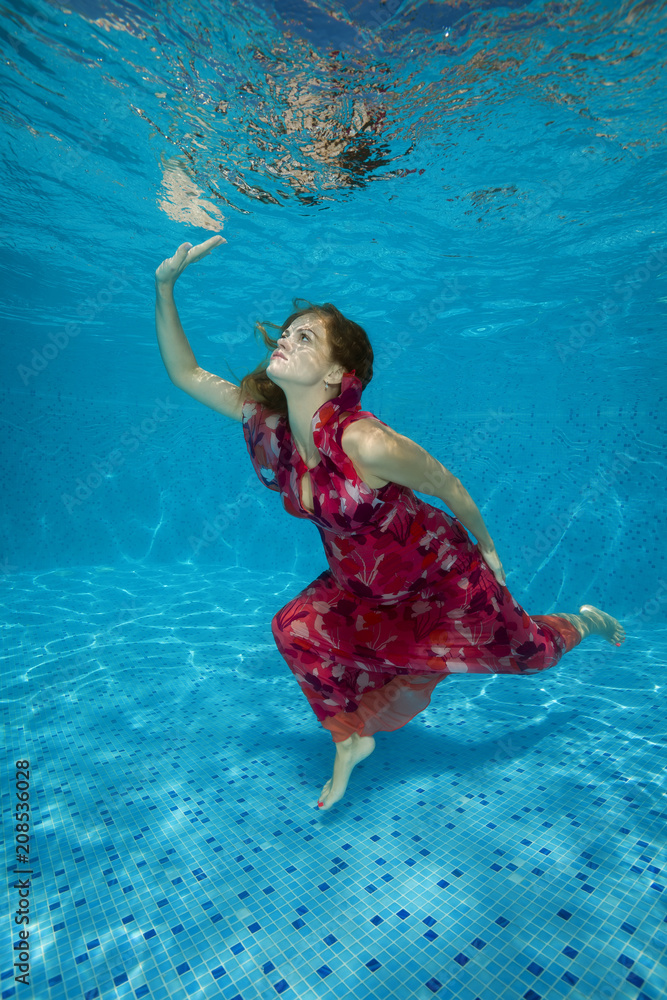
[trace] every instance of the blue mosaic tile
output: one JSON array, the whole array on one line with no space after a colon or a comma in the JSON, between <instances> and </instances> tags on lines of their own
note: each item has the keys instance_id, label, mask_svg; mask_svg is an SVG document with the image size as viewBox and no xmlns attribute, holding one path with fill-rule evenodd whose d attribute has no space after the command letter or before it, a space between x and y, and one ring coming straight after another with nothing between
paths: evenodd
<instances>
[{"instance_id":1,"label":"blue mosaic tile","mask_svg":"<svg viewBox=\"0 0 667 1000\"><path fill-rule=\"evenodd\" d=\"M627 801L629 782L616 785L612 774L650 768L652 745L587 714L571 715L527 743L516 755L488 762L479 749L537 724L531 695L509 678L507 702L490 713L480 700L470 702L471 678L453 679L447 696L403 731L378 737L378 750L342 803L327 816L318 815L307 799L313 771L325 778L332 749L319 741L318 726L293 731L299 755L288 755L254 709L255 697L239 701L238 674L207 663L209 627L187 637L199 665L185 668L182 652L136 625L87 694L91 709L53 694L56 726L32 733L43 795L34 799L40 870L34 897L52 922L39 930L46 961L33 1000L69 1000L69 996L158 998L306 996L315 992L320 1000L375 1000L408 991L420 1000L511 1000L515 997L567 998L575 988L590 995L612 972L629 1000L657 1000L665 990L661 972L667 948L660 875L665 870L662 810L645 808L641 795ZM114 663L123 677L127 642L138 645L131 661L151 664L127 692L120 684L106 688ZM265 681L271 709L293 718L290 689ZM250 678L263 657L280 669L270 649L247 656ZM3 995L16 997L10 967L1 970ZM160 601L169 601L164 571L152 583ZM220 574L208 603L214 607L230 578ZM543 694L568 699L565 676ZM225 728L231 710L249 714L241 727ZM185 572L174 585L174 595L194 583ZM255 601L263 583L253 578L247 598ZM429 749L428 764L413 757L423 742ZM75 737L81 750L75 763L69 742ZM138 729L129 724L139 710L143 720Z\"/></svg>"}]
</instances>

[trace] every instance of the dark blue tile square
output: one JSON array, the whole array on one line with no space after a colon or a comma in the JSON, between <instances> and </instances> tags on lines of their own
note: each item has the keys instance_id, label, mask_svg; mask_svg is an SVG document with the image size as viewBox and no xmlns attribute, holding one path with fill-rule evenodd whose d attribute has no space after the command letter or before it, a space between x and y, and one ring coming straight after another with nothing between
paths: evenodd
<instances>
[{"instance_id":1,"label":"dark blue tile square","mask_svg":"<svg viewBox=\"0 0 667 1000\"><path fill-rule=\"evenodd\" d=\"M563 948L562 953L563 954L570 958L576 957L579 952L568 945Z\"/></svg>"},{"instance_id":2,"label":"dark blue tile square","mask_svg":"<svg viewBox=\"0 0 667 1000\"><path fill-rule=\"evenodd\" d=\"M381 968L381 964L378 960L373 958L368 963L367 961L366 966L370 971L374 972Z\"/></svg>"},{"instance_id":3,"label":"dark blue tile square","mask_svg":"<svg viewBox=\"0 0 667 1000\"><path fill-rule=\"evenodd\" d=\"M176 967L176 971L179 976L184 975L187 971L191 971L188 962L184 962L177 966Z\"/></svg>"},{"instance_id":4,"label":"dark blue tile square","mask_svg":"<svg viewBox=\"0 0 667 1000\"><path fill-rule=\"evenodd\" d=\"M436 979L434 977L425 983L426 987L434 993L441 989L443 984Z\"/></svg>"},{"instance_id":5,"label":"dark blue tile square","mask_svg":"<svg viewBox=\"0 0 667 1000\"><path fill-rule=\"evenodd\" d=\"M113 978L114 985L119 986L126 982L127 982L128 978L127 974L123 972L123 973Z\"/></svg>"},{"instance_id":6,"label":"dark blue tile square","mask_svg":"<svg viewBox=\"0 0 667 1000\"><path fill-rule=\"evenodd\" d=\"M139 1000L149 994L149 987L146 985L142 985L135 990L135 995L137 998Z\"/></svg>"},{"instance_id":7,"label":"dark blue tile square","mask_svg":"<svg viewBox=\"0 0 667 1000\"><path fill-rule=\"evenodd\" d=\"M545 969L535 962L531 962L527 968L530 973L535 976L540 976Z\"/></svg>"},{"instance_id":8,"label":"dark blue tile square","mask_svg":"<svg viewBox=\"0 0 667 1000\"><path fill-rule=\"evenodd\" d=\"M623 953L618 957L617 961L624 966L630 969L634 963L634 961Z\"/></svg>"},{"instance_id":9,"label":"dark blue tile square","mask_svg":"<svg viewBox=\"0 0 667 1000\"><path fill-rule=\"evenodd\" d=\"M636 987L642 987L644 984L644 979L639 976L634 972L630 972L626 978L627 981L632 985Z\"/></svg>"},{"instance_id":10,"label":"dark blue tile square","mask_svg":"<svg viewBox=\"0 0 667 1000\"><path fill-rule=\"evenodd\" d=\"M460 953L454 957L454 961L458 963L461 966L465 966L470 960L465 954Z\"/></svg>"},{"instance_id":11,"label":"dark blue tile square","mask_svg":"<svg viewBox=\"0 0 667 1000\"><path fill-rule=\"evenodd\" d=\"M215 980L226 974L224 967L220 966L213 970L211 970L211 974Z\"/></svg>"},{"instance_id":12,"label":"dark blue tile square","mask_svg":"<svg viewBox=\"0 0 667 1000\"><path fill-rule=\"evenodd\" d=\"M275 984L274 983L274 988L279 995L289 988L289 984L284 979Z\"/></svg>"},{"instance_id":13,"label":"dark blue tile square","mask_svg":"<svg viewBox=\"0 0 667 1000\"><path fill-rule=\"evenodd\" d=\"M502 916L496 918L495 923L502 927L507 927L510 923L508 919Z\"/></svg>"},{"instance_id":14,"label":"dark blue tile square","mask_svg":"<svg viewBox=\"0 0 667 1000\"><path fill-rule=\"evenodd\" d=\"M569 971L567 971L562 975L561 979L569 985L575 985L578 981L578 977Z\"/></svg>"},{"instance_id":15,"label":"dark blue tile square","mask_svg":"<svg viewBox=\"0 0 667 1000\"><path fill-rule=\"evenodd\" d=\"M479 950L480 950L486 946L486 942L481 938L477 938L472 941L472 946Z\"/></svg>"},{"instance_id":16,"label":"dark blue tile square","mask_svg":"<svg viewBox=\"0 0 667 1000\"><path fill-rule=\"evenodd\" d=\"M560 909L557 913L558 916L565 920L569 920L571 918L572 914L568 911L564 909Z\"/></svg>"},{"instance_id":17,"label":"dark blue tile square","mask_svg":"<svg viewBox=\"0 0 667 1000\"><path fill-rule=\"evenodd\" d=\"M316 970L318 975L323 979L332 973L332 970L326 965Z\"/></svg>"}]
</instances>

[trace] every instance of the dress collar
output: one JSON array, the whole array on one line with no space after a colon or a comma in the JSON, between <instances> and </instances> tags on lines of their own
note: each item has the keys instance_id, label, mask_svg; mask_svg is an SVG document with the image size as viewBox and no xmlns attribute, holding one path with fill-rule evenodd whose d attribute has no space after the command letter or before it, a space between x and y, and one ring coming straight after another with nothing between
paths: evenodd
<instances>
[{"instance_id":1,"label":"dress collar","mask_svg":"<svg viewBox=\"0 0 667 1000\"><path fill-rule=\"evenodd\" d=\"M362 392L362 384L354 371L347 373L342 376L341 389L339 395L327 401L319 407L313 417L312 427L314 432L319 430L340 413L359 410L361 406L360 400Z\"/></svg>"}]
</instances>

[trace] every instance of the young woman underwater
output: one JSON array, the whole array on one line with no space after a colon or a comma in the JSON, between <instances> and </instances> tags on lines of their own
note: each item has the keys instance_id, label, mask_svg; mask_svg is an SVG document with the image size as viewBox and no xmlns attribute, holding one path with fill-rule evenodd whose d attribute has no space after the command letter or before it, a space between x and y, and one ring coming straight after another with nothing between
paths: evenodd
<instances>
[{"instance_id":1,"label":"young woman underwater","mask_svg":"<svg viewBox=\"0 0 667 1000\"><path fill-rule=\"evenodd\" d=\"M343 797L352 769L375 749L374 732L399 729L428 705L435 686L453 672L532 674L553 666L587 635L599 635L620 646L625 631L613 617L587 604L576 614L528 615L509 594L502 565L480 512L459 480L421 447L360 408L361 393L372 377L373 353L365 331L329 304L299 310L286 320L277 341L264 334L272 354L237 386L199 367L182 328L173 297L174 283L186 267L225 241L218 235L197 246L185 243L156 270L156 326L161 356L173 384L212 409L242 423L250 458L262 483L281 494L287 513L312 520L320 532L329 568L273 618L275 641L322 726L330 731L337 748L333 773L321 792L318 807L328 809ZM415 490L441 499L455 517L415 497Z\"/></svg>"}]
</instances>

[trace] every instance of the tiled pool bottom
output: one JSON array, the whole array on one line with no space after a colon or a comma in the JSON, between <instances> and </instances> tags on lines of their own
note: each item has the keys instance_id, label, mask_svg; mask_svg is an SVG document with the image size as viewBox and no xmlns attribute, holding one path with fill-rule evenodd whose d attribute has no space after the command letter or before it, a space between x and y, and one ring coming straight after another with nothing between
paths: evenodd
<instances>
[{"instance_id":1,"label":"tiled pool bottom","mask_svg":"<svg viewBox=\"0 0 667 1000\"><path fill-rule=\"evenodd\" d=\"M205 573L185 567L173 572L156 569L65 571L5 578L3 601L10 619L3 656L4 705L11 728L8 760L30 758L34 830L30 937L31 987L15 984L8 936L0 959L2 998L238 998L480 1000L559 998L661 998L667 993L667 879L663 876L666 808L663 789L665 649L650 648L651 632L629 628L629 642L619 651L594 640L570 654L553 671L529 678L455 677L439 687L429 710L398 733L378 735L376 753L355 770L346 799L324 816L314 807L333 760L333 745L317 724L270 636L269 617L302 583L281 576L281 591L243 570ZM8 909L13 914L18 901L9 856ZM11 845L11 815L5 808L5 843Z\"/></svg>"}]
</instances>

